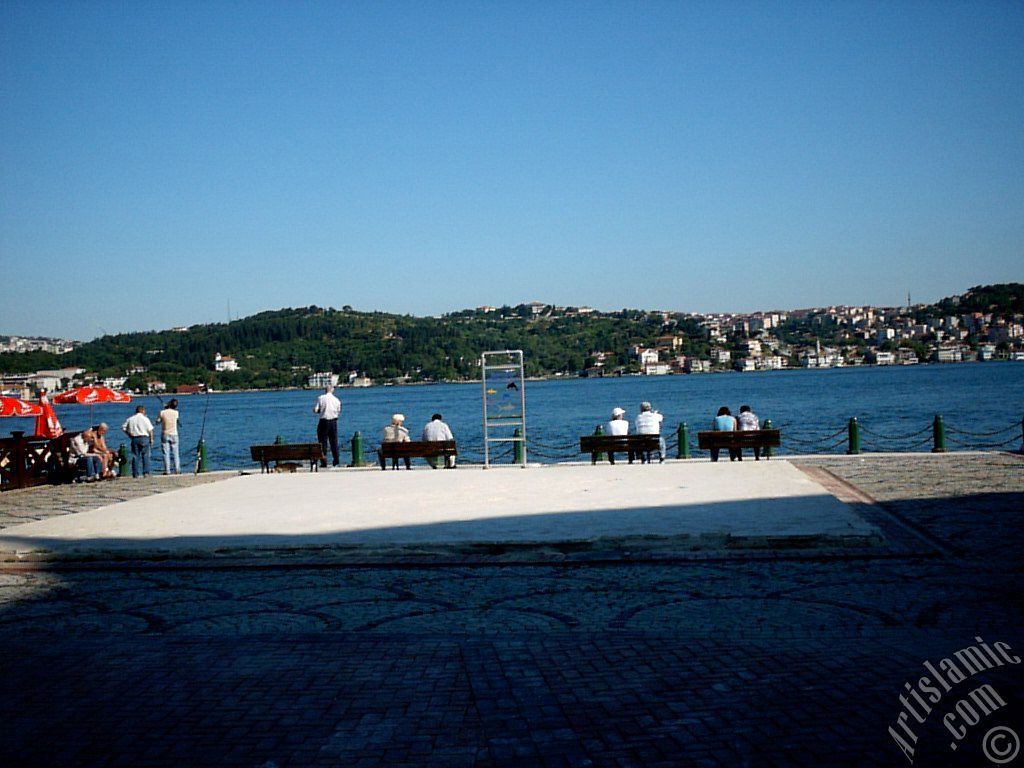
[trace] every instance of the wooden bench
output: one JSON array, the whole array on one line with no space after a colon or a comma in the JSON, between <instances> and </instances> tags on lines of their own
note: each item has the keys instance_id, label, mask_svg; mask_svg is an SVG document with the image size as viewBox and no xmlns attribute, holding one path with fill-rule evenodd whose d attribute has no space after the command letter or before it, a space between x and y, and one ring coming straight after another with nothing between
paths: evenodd
<instances>
[{"instance_id":1,"label":"wooden bench","mask_svg":"<svg viewBox=\"0 0 1024 768\"><path fill-rule=\"evenodd\" d=\"M317 443L304 443L300 444L284 444L254 445L249 447L252 459L261 464L261 473L271 471L270 462L306 461L310 462L310 471L318 471L319 463L324 457L321 445Z\"/></svg>"},{"instance_id":2,"label":"wooden bench","mask_svg":"<svg viewBox=\"0 0 1024 768\"><path fill-rule=\"evenodd\" d=\"M776 429L762 430L732 431L704 431L698 432L698 448L705 450L717 450L726 449L731 450L776 448L780 446L780 431ZM765 459L771 458L766 454Z\"/></svg>"},{"instance_id":3,"label":"wooden bench","mask_svg":"<svg viewBox=\"0 0 1024 768\"><path fill-rule=\"evenodd\" d=\"M388 459L396 460L401 459L406 461L415 458L425 458L454 457L458 454L455 440L451 441L417 441L395 442L382 442L378 450L378 458L382 469L386 469L386 463Z\"/></svg>"},{"instance_id":4,"label":"wooden bench","mask_svg":"<svg viewBox=\"0 0 1024 768\"><path fill-rule=\"evenodd\" d=\"M642 462L646 455L654 451L660 451L660 436L656 434L636 434L620 436L592 435L580 437L580 453L591 453L592 464L596 464L599 453L606 453L611 464L615 464L614 453L627 453L629 463L633 463L634 457L640 455Z\"/></svg>"},{"instance_id":5,"label":"wooden bench","mask_svg":"<svg viewBox=\"0 0 1024 768\"><path fill-rule=\"evenodd\" d=\"M66 432L57 438L27 437L21 431L13 432L11 438L0 439L0 490L9 490L30 487L46 483L58 483L71 482L80 471L70 459L70 440L80 432Z\"/></svg>"}]
</instances>

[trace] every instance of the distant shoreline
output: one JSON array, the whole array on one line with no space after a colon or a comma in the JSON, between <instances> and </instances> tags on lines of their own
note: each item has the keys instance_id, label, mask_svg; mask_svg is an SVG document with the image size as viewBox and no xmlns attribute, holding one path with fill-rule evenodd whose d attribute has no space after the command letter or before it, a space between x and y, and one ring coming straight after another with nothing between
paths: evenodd
<instances>
[{"instance_id":1,"label":"distant shoreline","mask_svg":"<svg viewBox=\"0 0 1024 768\"><path fill-rule=\"evenodd\" d=\"M922 366L927 367L952 367L966 365L1020 362L1007 359L985 361L971 360L956 362L920 362L912 365L894 364L877 365L871 364L819 367L810 367L798 366L779 369L768 369L749 371L742 371L734 369L720 369L698 373L675 373L656 375L647 375L640 373L628 373L597 376L546 375L525 377L528 382L579 380L594 379L647 378L651 379L722 374L779 373L831 370L878 369L889 369ZM224 394L300 391L318 392L322 387L289 386L285 387L229 389L221 389L192 393L158 393L138 394L137 397L183 397ZM481 384L481 379L460 379L452 380L405 382L389 382L360 387L344 384L335 385L337 390L377 389L388 387L419 387L456 384Z\"/></svg>"}]
</instances>

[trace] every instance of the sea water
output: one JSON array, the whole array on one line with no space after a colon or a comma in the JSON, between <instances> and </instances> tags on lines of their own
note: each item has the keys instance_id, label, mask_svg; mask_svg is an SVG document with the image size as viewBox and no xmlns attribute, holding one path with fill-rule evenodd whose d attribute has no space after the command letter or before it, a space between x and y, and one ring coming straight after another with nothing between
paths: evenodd
<instances>
[{"instance_id":1,"label":"sea water","mask_svg":"<svg viewBox=\"0 0 1024 768\"><path fill-rule=\"evenodd\" d=\"M944 416L950 450L1001 447L1019 450L1024 409L1024 362L976 363L638 377L528 381L526 385L526 413L529 461L550 462L586 459L578 451L578 439L608 421L613 407L624 407L631 422L645 399L664 415L663 432L672 440L681 421L687 423L693 444L698 430L708 429L719 407L726 404L735 415L744 403L783 432L781 453L845 452L848 419L858 418L863 451L931 450L931 425L936 413ZM179 396L182 469L194 467L196 442L204 436L210 469L253 468L247 446L282 439L286 442L315 442L317 417L312 410L319 392L294 390ZM482 387L476 383L376 387L336 390L344 406L338 428L344 463L350 463L350 440L356 431L361 433L368 459L392 413L402 412L414 440L435 412L441 413L454 432L464 461L483 461ZM71 431L105 420L112 428L107 443L115 448L124 440L119 427L140 403L154 421L162 403L155 397L136 397L130 405L55 406L63 427ZM32 419L5 419L5 429L32 431ZM505 463L512 459L508 443L492 446L492 456ZM158 444L153 451L161 470Z\"/></svg>"}]
</instances>

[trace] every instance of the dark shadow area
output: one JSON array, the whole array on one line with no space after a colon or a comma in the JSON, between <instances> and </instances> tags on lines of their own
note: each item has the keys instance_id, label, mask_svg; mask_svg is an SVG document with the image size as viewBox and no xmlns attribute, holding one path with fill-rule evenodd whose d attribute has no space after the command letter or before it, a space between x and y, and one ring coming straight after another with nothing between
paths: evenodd
<instances>
[{"instance_id":1,"label":"dark shadow area","mask_svg":"<svg viewBox=\"0 0 1024 768\"><path fill-rule=\"evenodd\" d=\"M990 646L1000 640L1024 658L1024 610L1018 597L1024 540L1024 494L1004 493L887 503L878 514L887 539L908 543L904 556L849 558L826 552L795 557L561 566L491 566L400 570L380 565L342 568L182 568L172 572L124 563L85 567L40 563L36 572L0 571L5 603L0 613L0 753L11 766L317 766L321 765L468 766L596 765L902 766L910 764L888 731L903 710L899 697L934 665L983 638ZM994 665L951 687L915 731L913 766L983 766L982 738L998 725L1024 736L1024 665ZM985 683L1005 702L967 728L955 751L943 717ZM957 548L956 556L925 554L928 536Z\"/></svg>"}]
</instances>

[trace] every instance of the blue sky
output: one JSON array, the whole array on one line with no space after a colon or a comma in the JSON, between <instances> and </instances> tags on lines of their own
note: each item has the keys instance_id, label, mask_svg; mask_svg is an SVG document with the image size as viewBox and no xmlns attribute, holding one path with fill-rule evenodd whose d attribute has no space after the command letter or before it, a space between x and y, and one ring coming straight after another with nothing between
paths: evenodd
<instances>
[{"instance_id":1,"label":"blue sky","mask_svg":"<svg viewBox=\"0 0 1024 768\"><path fill-rule=\"evenodd\" d=\"M705 311L806 307L834 303L889 305L945 297L977 284L1024 280L1024 5L1018 2L618 3L300 2L5 2L0 10L0 332L92 338L104 331L157 329L227 318L280 307L316 305L425 314L538 299L557 304Z\"/></svg>"}]
</instances>

